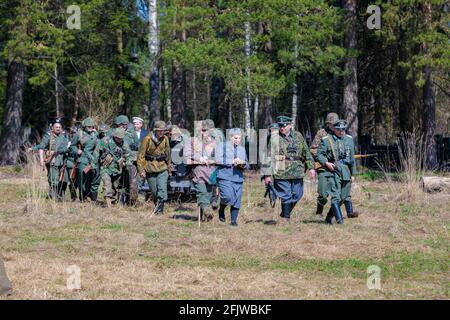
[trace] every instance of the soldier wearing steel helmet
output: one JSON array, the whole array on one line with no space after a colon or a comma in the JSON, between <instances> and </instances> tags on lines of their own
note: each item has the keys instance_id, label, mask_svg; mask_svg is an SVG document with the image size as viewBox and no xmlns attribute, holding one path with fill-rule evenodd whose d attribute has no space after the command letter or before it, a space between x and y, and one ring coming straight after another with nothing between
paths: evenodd
<instances>
[{"instance_id":1,"label":"soldier wearing steel helmet","mask_svg":"<svg viewBox=\"0 0 450 320\"><path fill-rule=\"evenodd\" d=\"M349 135L344 134L348 124L343 120L339 120L334 123L332 128L333 134L323 137L317 151L317 158L319 162L325 169L324 174L326 194L331 196L331 209L327 215L326 222L331 224L334 216L338 224L343 224L343 217L340 205L344 203L347 213L347 218L353 218L358 216L353 210L351 198L351 185L353 177L356 173L356 164L354 158L354 147L353 138Z\"/></svg>"},{"instance_id":2,"label":"soldier wearing steel helmet","mask_svg":"<svg viewBox=\"0 0 450 320\"><path fill-rule=\"evenodd\" d=\"M93 201L97 201L98 191L100 180L100 175L98 169L97 163L93 161L93 153L98 141L97 134L95 130L95 123L92 118L88 117L82 121L81 129L72 137L71 146L72 153L76 155L77 157L76 178L80 201L84 202L89 198Z\"/></svg>"},{"instance_id":3,"label":"soldier wearing steel helmet","mask_svg":"<svg viewBox=\"0 0 450 320\"><path fill-rule=\"evenodd\" d=\"M323 213L323 209L327 202L327 197L326 182L325 175L326 169L321 167L318 161L317 156L317 150L322 140L325 136L333 134L333 124L339 120L339 116L335 113L329 113L327 115L324 127L317 132L311 145L310 151L315 161L315 168L317 169L318 181L318 186L317 193L318 191L317 203L316 214L320 215Z\"/></svg>"},{"instance_id":4,"label":"soldier wearing steel helmet","mask_svg":"<svg viewBox=\"0 0 450 320\"><path fill-rule=\"evenodd\" d=\"M127 115L119 115L115 120L115 127L124 129L125 133L124 141L129 145L131 152L131 156L133 160L133 164L126 168L126 172L124 177L126 186L124 196L121 200L124 203L131 204L131 205L135 203L138 197L137 165L137 156L140 145L140 141L137 135L133 126L129 121Z\"/></svg>"},{"instance_id":5,"label":"soldier wearing steel helmet","mask_svg":"<svg viewBox=\"0 0 450 320\"><path fill-rule=\"evenodd\" d=\"M95 149L93 155L93 161L96 163L100 163L100 171L101 179L103 183L105 200L108 207L111 207L113 203L116 203L118 199L118 190L122 185L124 180L123 178L126 171L126 167L132 165L133 161L130 148L128 144L125 140L125 130L122 128L114 128L110 137L107 136L100 140Z\"/></svg>"},{"instance_id":6,"label":"soldier wearing steel helmet","mask_svg":"<svg viewBox=\"0 0 450 320\"><path fill-rule=\"evenodd\" d=\"M142 178L147 180L155 203L154 214L164 214L164 205L168 197L167 186L169 175L169 171L171 164L171 152L169 138L165 135L166 125L164 121L156 121L152 130L143 140L139 150L137 163L138 167L138 171Z\"/></svg>"}]
</instances>

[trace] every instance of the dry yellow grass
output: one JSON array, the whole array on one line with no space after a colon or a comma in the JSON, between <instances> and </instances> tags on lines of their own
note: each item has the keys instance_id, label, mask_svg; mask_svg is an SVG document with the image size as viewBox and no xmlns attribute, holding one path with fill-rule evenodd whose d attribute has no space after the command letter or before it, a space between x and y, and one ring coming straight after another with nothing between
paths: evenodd
<instances>
[{"instance_id":1,"label":"dry yellow grass","mask_svg":"<svg viewBox=\"0 0 450 320\"><path fill-rule=\"evenodd\" d=\"M342 226L325 226L322 217L315 216L315 182L305 181L305 196L295 209L292 224L284 225L279 223L279 208L272 209L262 197L264 189L257 176L247 176L238 228L218 222L217 217L210 223L197 224L195 204L169 205L163 217L149 216L150 206L141 204L135 208L119 207L112 210L77 202L57 203L44 199L46 184L43 172L28 175L9 175L0 180L0 245L8 273L14 286L14 295L5 299L349 299L433 298L449 299L448 265L449 245L449 196L424 194L411 200L407 189L400 183L357 181L354 190L354 205L363 213L359 219L346 220ZM368 265L376 264L382 269L381 290L369 290L366 285ZM65 269L72 265L80 266L81 273L81 290L69 290L66 285L69 276Z\"/></svg>"}]
</instances>

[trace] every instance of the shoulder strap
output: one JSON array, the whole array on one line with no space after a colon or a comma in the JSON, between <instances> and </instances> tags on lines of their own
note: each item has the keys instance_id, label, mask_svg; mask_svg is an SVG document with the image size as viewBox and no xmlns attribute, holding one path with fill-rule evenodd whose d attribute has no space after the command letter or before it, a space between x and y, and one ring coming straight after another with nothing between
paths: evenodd
<instances>
[{"instance_id":1,"label":"shoulder strap","mask_svg":"<svg viewBox=\"0 0 450 320\"><path fill-rule=\"evenodd\" d=\"M48 150L51 151L52 151L52 148L54 144L54 137L55 139L53 132L50 132L49 145L49 146Z\"/></svg>"},{"instance_id":2,"label":"shoulder strap","mask_svg":"<svg viewBox=\"0 0 450 320\"><path fill-rule=\"evenodd\" d=\"M331 149L333 154L334 161L337 161L337 157L335 151L334 145L332 140L332 136L330 136L328 140L330 144Z\"/></svg>"}]
</instances>

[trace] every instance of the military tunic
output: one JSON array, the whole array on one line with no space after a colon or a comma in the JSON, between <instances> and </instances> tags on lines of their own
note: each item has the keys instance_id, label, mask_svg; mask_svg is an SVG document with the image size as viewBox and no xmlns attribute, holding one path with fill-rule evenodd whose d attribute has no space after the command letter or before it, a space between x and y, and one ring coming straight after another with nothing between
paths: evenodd
<instances>
[{"instance_id":1,"label":"military tunic","mask_svg":"<svg viewBox=\"0 0 450 320\"><path fill-rule=\"evenodd\" d=\"M105 190L104 194L105 198L114 199L117 195L117 190L123 186L123 178L126 166L132 165L133 160L131 156L131 150L127 143L124 140L120 146L115 141L113 137L105 137L99 141L94 151L92 158L93 163L100 164L100 173L103 184Z\"/></svg>"},{"instance_id":2,"label":"military tunic","mask_svg":"<svg viewBox=\"0 0 450 320\"><path fill-rule=\"evenodd\" d=\"M272 132L268 148L271 154L271 166L263 171L264 175L272 175L274 179L274 186L277 196L281 199L282 203L297 203L303 195L303 179L306 170L313 169L313 159L305 140L299 132L292 130L287 135L283 135L278 131Z\"/></svg>"},{"instance_id":3,"label":"military tunic","mask_svg":"<svg viewBox=\"0 0 450 320\"><path fill-rule=\"evenodd\" d=\"M98 142L97 133L93 132L90 133L87 131L81 129L72 137L71 149L71 153L77 156L77 161L76 176L77 186L80 193L80 200L84 201L88 196L92 197L97 194L100 182L100 174L97 161L94 163L93 154ZM87 173L83 171L90 165L91 169ZM80 147L82 153L78 156L77 152Z\"/></svg>"},{"instance_id":4,"label":"military tunic","mask_svg":"<svg viewBox=\"0 0 450 320\"><path fill-rule=\"evenodd\" d=\"M138 152L137 161L138 169L139 173L145 171L147 180L151 191L156 200L162 201L166 201L168 197L167 190L167 184L169 175L168 171L171 164L171 152L169 139L164 135L159 141L153 131L144 138Z\"/></svg>"},{"instance_id":5,"label":"military tunic","mask_svg":"<svg viewBox=\"0 0 450 320\"><path fill-rule=\"evenodd\" d=\"M334 134L323 137L321 142L317 151L317 158L321 165L325 167L326 162L335 163L336 167L334 173L326 169L323 174L325 181L326 196L330 195L332 203L336 203L340 204L343 201L351 201L351 177L356 174L356 164L354 160L354 147L353 138L349 135L344 135L343 137L339 137Z\"/></svg>"},{"instance_id":6,"label":"military tunic","mask_svg":"<svg viewBox=\"0 0 450 320\"><path fill-rule=\"evenodd\" d=\"M326 178L324 173L327 171L322 167L317 169L318 183L318 188L317 190L318 194L317 201L318 205L323 206L327 203L327 183ZM311 146L310 150L313 157L315 161L315 163L320 164L317 158L317 150L323 138L328 135L332 134L332 130L327 127L319 130L316 134Z\"/></svg>"},{"instance_id":7,"label":"military tunic","mask_svg":"<svg viewBox=\"0 0 450 320\"><path fill-rule=\"evenodd\" d=\"M37 145L32 148L33 151L43 150L47 150L49 152L54 152L55 154L50 162L46 164L48 179L49 186L50 190L49 195L51 198L56 197L62 197L64 189L64 184L69 181L69 173L67 167L64 168L64 174L63 181L60 181L60 177L61 171L64 167L69 145L69 141L67 137L62 133L57 135L52 132L50 132L45 135L40 144Z\"/></svg>"}]
</instances>

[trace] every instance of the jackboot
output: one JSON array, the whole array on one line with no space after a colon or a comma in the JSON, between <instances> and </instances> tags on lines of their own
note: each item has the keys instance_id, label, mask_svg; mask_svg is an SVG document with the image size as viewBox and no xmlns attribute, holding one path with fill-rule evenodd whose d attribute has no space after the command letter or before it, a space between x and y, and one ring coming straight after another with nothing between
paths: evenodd
<instances>
[{"instance_id":1,"label":"jackboot","mask_svg":"<svg viewBox=\"0 0 450 320\"><path fill-rule=\"evenodd\" d=\"M232 206L231 209L231 225L233 226L237 226L237 220L239 212L239 208L236 208Z\"/></svg>"},{"instance_id":2,"label":"jackboot","mask_svg":"<svg viewBox=\"0 0 450 320\"><path fill-rule=\"evenodd\" d=\"M225 215L225 211L226 205L224 204L220 204L219 213L219 219L221 222L225 222L226 220Z\"/></svg>"},{"instance_id":3,"label":"jackboot","mask_svg":"<svg viewBox=\"0 0 450 320\"><path fill-rule=\"evenodd\" d=\"M285 219L288 220L290 219L291 203L281 203L282 212L281 212L280 216Z\"/></svg>"},{"instance_id":4,"label":"jackboot","mask_svg":"<svg viewBox=\"0 0 450 320\"><path fill-rule=\"evenodd\" d=\"M161 215L164 214L164 202L163 200L159 200L157 203L154 213L157 215Z\"/></svg>"},{"instance_id":5,"label":"jackboot","mask_svg":"<svg viewBox=\"0 0 450 320\"><path fill-rule=\"evenodd\" d=\"M346 209L347 217L350 218L357 218L359 215L359 213L353 210L352 202L350 201L345 201L344 204Z\"/></svg>"},{"instance_id":6,"label":"jackboot","mask_svg":"<svg viewBox=\"0 0 450 320\"><path fill-rule=\"evenodd\" d=\"M325 222L328 224L333 224L333 221L332 220L334 215L333 214L332 208L330 208L326 216Z\"/></svg>"},{"instance_id":7,"label":"jackboot","mask_svg":"<svg viewBox=\"0 0 450 320\"><path fill-rule=\"evenodd\" d=\"M320 204L317 204L316 213L314 214L318 215L322 215L323 213L324 206Z\"/></svg>"},{"instance_id":8,"label":"jackboot","mask_svg":"<svg viewBox=\"0 0 450 320\"><path fill-rule=\"evenodd\" d=\"M339 203L332 203L331 207L334 215L338 224L343 224L343 218L341 209Z\"/></svg>"}]
</instances>

